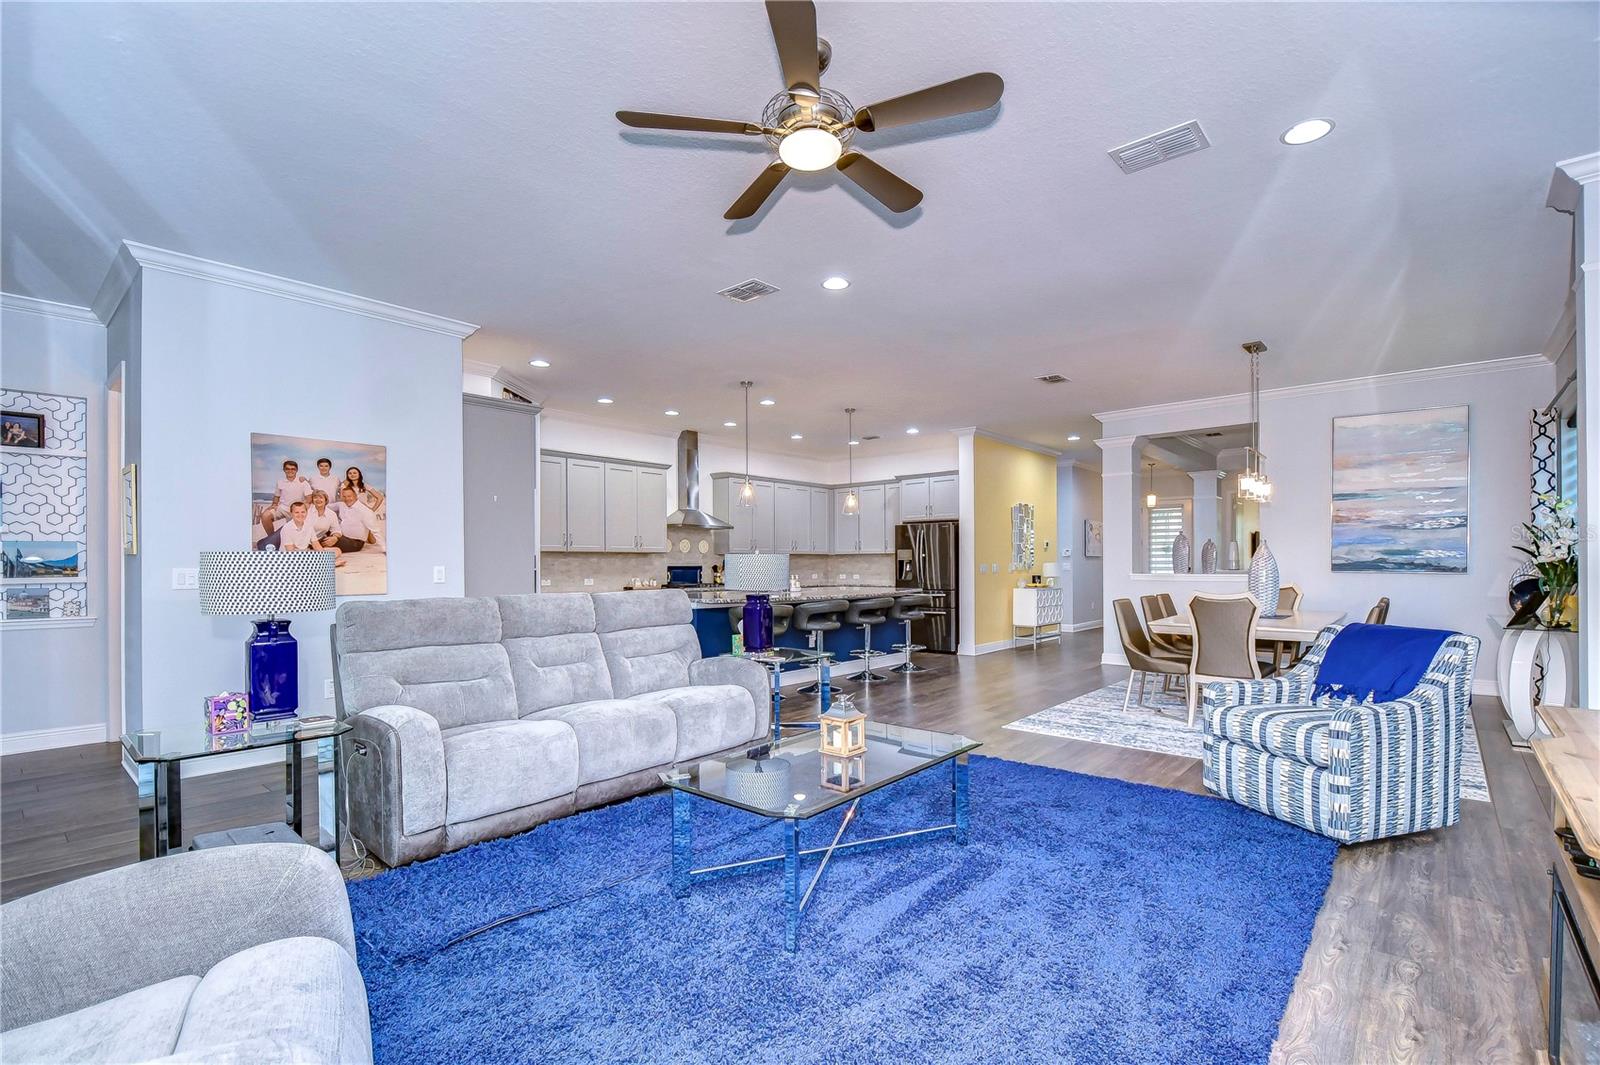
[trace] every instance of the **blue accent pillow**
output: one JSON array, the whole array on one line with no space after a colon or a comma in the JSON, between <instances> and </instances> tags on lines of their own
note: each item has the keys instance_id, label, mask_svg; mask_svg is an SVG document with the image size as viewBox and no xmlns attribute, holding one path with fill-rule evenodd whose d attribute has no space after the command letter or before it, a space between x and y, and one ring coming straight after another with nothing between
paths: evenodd
<instances>
[{"instance_id":1,"label":"blue accent pillow","mask_svg":"<svg viewBox=\"0 0 1600 1065\"><path fill-rule=\"evenodd\" d=\"M1314 700L1327 695L1364 701L1384 702L1402 697L1414 690L1444 642L1454 634L1450 631L1359 623L1345 625L1332 640L1319 667L1313 693Z\"/></svg>"}]
</instances>

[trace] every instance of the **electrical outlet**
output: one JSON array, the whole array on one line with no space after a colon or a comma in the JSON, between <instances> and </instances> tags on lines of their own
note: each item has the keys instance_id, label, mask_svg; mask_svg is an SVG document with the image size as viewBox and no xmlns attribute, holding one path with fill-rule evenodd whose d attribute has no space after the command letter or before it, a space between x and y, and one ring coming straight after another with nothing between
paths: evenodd
<instances>
[{"instance_id":1,"label":"electrical outlet","mask_svg":"<svg viewBox=\"0 0 1600 1065\"><path fill-rule=\"evenodd\" d=\"M433 583L438 584L443 584L446 580L446 568L441 565L433 566Z\"/></svg>"},{"instance_id":2,"label":"electrical outlet","mask_svg":"<svg viewBox=\"0 0 1600 1065\"><path fill-rule=\"evenodd\" d=\"M819 579L819 574L814 572L810 574L810 578L813 580Z\"/></svg>"},{"instance_id":3,"label":"electrical outlet","mask_svg":"<svg viewBox=\"0 0 1600 1065\"><path fill-rule=\"evenodd\" d=\"M859 581L860 579L860 574L852 574L851 577L852 580Z\"/></svg>"},{"instance_id":4,"label":"electrical outlet","mask_svg":"<svg viewBox=\"0 0 1600 1065\"><path fill-rule=\"evenodd\" d=\"M594 586L594 578L583 578L583 586Z\"/></svg>"},{"instance_id":5,"label":"electrical outlet","mask_svg":"<svg viewBox=\"0 0 1600 1065\"><path fill-rule=\"evenodd\" d=\"M192 590L198 588L198 570L194 568L175 568L172 570L171 587L175 590Z\"/></svg>"},{"instance_id":6,"label":"electrical outlet","mask_svg":"<svg viewBox=\"0 0 1600 1065\"><path fill-rule=\"evenodd\" d=\"M988 567L986 563L978 563L978 570L979 574L987 574L988 570Z\"/></svg>"},{"instance_id":7,"label":"electrical outlet","mask_svg":"<svg viewBox=\"0 0 1600 1065\"><path fill-rule=\"evenodd\" d=\"M335 697L334 682L332 678L327 678L324 682L324 692L323 697L330 700Z\"/></svg>"},{"instance_id":8,"label":"electrical outlet","mask_svg":"<svg viewBox=\"0 0 1600 1065\"><path fill-rule=\"evenodd\" d=\"M550 587L552 583L551 579L547 578L541 578L539 582L541 587Z\"/></svg>"}]
</instances>

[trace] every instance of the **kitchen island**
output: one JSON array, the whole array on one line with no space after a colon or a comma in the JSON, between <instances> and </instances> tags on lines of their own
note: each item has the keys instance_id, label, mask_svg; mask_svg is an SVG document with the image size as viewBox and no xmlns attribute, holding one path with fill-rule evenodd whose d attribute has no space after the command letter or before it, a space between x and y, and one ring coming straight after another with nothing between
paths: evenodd
<instances>
[{"instance_id":1,"label":"kitchen island","mask_svg":"<svg viewBox=\"0 0 1600 1065\"><path fill-rule=\"evenodd\" d=\"M734 629L729 622L729 609L742 606L748 594L767 594L773 603L794 605L832 600L854 600L917 594L920 589L859 585L806 587L799 592L750 593L720 588L687 589L694 609L694 623L704 656L724 655L730 653ZM862 630L846 623L838 630L826 634L825 649L833 654L835 679L861 670L861 660L850 653L864 646ZM905 633L902 624L886 623L873 628L873 648L894 657L875 661L878 672L903 660L901 653L892 649L893 644L903 642ZM810 646L808 634L792 628L774 640L777 646L804 648ZM785 683L789 683L788 674L811 676L813 671L806 667L785 668Z\"/></svg>"}]
</instances>

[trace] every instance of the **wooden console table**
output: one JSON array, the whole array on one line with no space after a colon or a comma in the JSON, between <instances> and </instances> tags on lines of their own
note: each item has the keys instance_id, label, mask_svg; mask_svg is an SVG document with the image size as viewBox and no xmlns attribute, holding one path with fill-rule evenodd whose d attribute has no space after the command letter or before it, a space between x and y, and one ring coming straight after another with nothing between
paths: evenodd
<instances>
[{"instance_id":1,"label":"wooden console table","mask_svg":"<svg viewBox=\"0 0 1600 1065\"><path fill-rule=\"evenodd\" d=\"M1596 1021L1600 1016L1600 979L1596 973L1596 959L1600 957L1600 880L1580 875L1565 850L1552 867L1552 939L1549 978L1549 1061L1560 1063L1564 1046L1580 1061L1593 1060ZM1532 739L1533 752L1551 787L1554 829L1571 831L1584 852L1600 859L1600 710L1541 705L1537 712L1550 737Z\"/></svg>"}]
</instances>

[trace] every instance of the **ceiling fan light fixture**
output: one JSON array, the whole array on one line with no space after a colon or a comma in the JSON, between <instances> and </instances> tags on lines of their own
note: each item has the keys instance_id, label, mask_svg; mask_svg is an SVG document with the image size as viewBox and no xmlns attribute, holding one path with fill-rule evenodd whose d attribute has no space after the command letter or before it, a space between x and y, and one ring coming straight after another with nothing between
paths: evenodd
<instances>
[{"instance_id":1,"label":"ceiling fan light fixture","mask_svg":"<svg viewBox=\"0 0 1600 1065\"><path fill-rule=\"evenodd\" d=\"M779 143L778 152L781 160L793 170L808 172L821 171L833 166L841 156L843 148L840 138L827 130L816 127L804 127L787 134Z\"/></svg>"}]
</instances>

